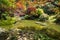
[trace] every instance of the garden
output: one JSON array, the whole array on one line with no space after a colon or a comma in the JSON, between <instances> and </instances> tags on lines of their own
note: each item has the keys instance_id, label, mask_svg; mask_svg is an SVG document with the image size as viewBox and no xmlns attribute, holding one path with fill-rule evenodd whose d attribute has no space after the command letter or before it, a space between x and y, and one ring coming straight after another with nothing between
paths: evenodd
<instances>
[{"instance_id":1,"label":"garden","mask_svg":"<svg viewBox=\"0 0 60 40\"><path fill-rule=\"evenodd\" d=\"M60 40L60 0L0 0L0 40Z\"/></svg>"}]
</instances>

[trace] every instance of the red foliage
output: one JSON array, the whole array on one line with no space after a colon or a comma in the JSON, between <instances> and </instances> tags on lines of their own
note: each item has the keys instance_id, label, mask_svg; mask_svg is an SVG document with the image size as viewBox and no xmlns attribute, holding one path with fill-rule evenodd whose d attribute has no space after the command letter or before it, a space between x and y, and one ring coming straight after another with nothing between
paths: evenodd
<instances>
[{"instance_id":1,"label":"red foliage","mask_svg":"<svg viewBox=\"0 0 60 40\"><path fill-rule=\"evenodd\" d=\"M35 13L36 9L35 7L28 7L27 12L27 14L30 14L33 10Z\"/></svg>"},{"instance_id":2,"label":"red foliage","mask_svg":"<svg viewBox=\"0 0 60 40\"><path fill-rule=\"evenodd\" d=\"M17 8L22 9L24 9L24 5L20 2L17 2L16 4Z\"/></svg>"}]
</instances>

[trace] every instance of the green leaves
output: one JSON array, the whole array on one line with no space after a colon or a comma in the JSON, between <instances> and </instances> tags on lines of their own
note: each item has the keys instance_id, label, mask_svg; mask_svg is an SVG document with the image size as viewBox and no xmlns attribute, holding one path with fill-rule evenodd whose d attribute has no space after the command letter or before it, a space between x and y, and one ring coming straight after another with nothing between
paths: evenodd
<instances>
[{"instance_id":1,"label":"green leaves","mask_svg":"<svg viewBox=\"0 0 60 40\"><path fill-rule=\"evenodd\" d=\"M7 20L0 20L0 26L12 25L16 20L15 19L17 18L14 18L6 16Z\"/></svg>"},{"instance_id":2,"label":"green leaves","mask_svg":"<svg viewBox=\"0 0 60 40\"><path fill-rule=\"evenodd\" d=\"M14 5L15 1L16 0L10 1L12 0L0 0L0 4L2 8L3 5L3 7L7 6L5 7L10 7Z\"/></svg>"},{"instance_id":3,"label":"green leaves","mask_svg":"<svg viewBox=\"0 0 60 40\"><path fill-rule=\"evenodd\" d=\"M0 25L9 25L14 23L16 21L12 19L9 14L11 13L12 14L14 12L10 11L15 9L11 9L15 7L15 0L0 0L0 14L1 12L0 16L1 20L0 18Z\"/></svg>"},{"instance_id":4,"label":"green leaves","mask_svg":"<svg viewBox=\"0 0 60 40\"><path fill-rule=\"evenodd\" d=\"M44 13L43 9L38 8L36 11L38 15L39 13L40 15Z\"/></svg>"}]
</instances>

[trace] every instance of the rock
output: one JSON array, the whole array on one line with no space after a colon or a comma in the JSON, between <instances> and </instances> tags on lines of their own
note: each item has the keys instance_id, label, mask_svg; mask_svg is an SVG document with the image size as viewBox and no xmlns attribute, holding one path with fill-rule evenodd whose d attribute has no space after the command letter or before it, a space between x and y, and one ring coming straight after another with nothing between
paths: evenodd
<instances>
[{"instance_id":1,"label":"rock","mask_svg":"<svg viewBox=\"0 0 60 40\"><path fill-rule=\"evenodd\" d=\"M0 29L0 33L5 32L5 29L1 28Z\"/></svg>"},{"instance_id":2,"label":"rock","mask_svg":"<svg viewBox=\"0 0 60 40\"><path fill-rule=\"evenodd\" d=\"M0 29L0 40L6 40L8 37L8 33L5 29L1 28Z\"/></svg>"}]
</instances>

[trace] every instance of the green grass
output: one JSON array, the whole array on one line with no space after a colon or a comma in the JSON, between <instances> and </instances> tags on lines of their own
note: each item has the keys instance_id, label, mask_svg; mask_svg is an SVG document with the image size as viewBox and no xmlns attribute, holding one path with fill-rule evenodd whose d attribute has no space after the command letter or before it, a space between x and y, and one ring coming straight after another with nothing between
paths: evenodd
<instances>
[{"instance_id":1,"label":"green grass","mask_svg":"<svg viewBox=\"0 0 60 40\"><path fill-rule=\"evenodd\" d=\"M56 24L49 24L48 22L48 28L50 28L54 29L59 32L60 32L60 25Z\"/></svg>"},{"instance_id":2,"label":"green grass","mask_svg":"<svg viewBox=\"0 0 60 40\"><path fill-rule=\"evenodd\" d=\"M15 24L15 27L20 28L34 28L36 30L40 30L44 27L38 24L35 23L38 21L32 20L22 20Z\"/></svg>"},{"instance_id":3,"label":"green grass","mask_svg":"<svg viewBox=\"0 0 60 40\"><path fill-rule=\"evenodd\" d=\"M35 33L34 33L34 38L36 38L34 40L37 40L38 38L42 40L55 40L56 38L52 38L57 36L57 34L60 34L58 32L60 32L60 25L54 24L53 23L48 23L46 22L47 26L43 26L39 24L36 24L37 21L36 20L21 20L17 22L16 24L13 24L13 25L0 26L0 27L5 28L7 30L13 29L13 30L17 28L22 29L23 32L26 30L26 31L29 31L30 32L29 30L32 30L34 32L35 31ZM47 27L47 28L51 28L52 30L49 30L50 29L44 30L43 32L42 29ZM50 38L50 35L51 35L51 38ZM54 30L56 30L55 32ZM47 33L46 35L45 33ZM53 30L53 29L55 29ZM57 31L59 31L57 32ZM44 33L44 32L46 32ZM52 37L52 36L54 36ZM58 38L59 36L57 38ZM24 31L23 31L24 30ZM52 30L53 30L53 31ZM40 31L41 31L41 32ZM48 34L48 35L47 35ZM49 35L49 36L48 35Z\"/></svg>"},{"instance_id":4,"label":"green grass","mask_svg":"<svg viewBox=\"0 0 60 40\"><path fill-rule=\"evenodd\" d=\"M35 30L41 30L43 27L40 25L39 24L36 24L36 21L33 20L22 20L17 22L16 24L12 24L12 25L2 25L2 26L0 26L1 27L6 29L15 29L15 28L32 28L34 30L35 29ZM8 22L7 22L8 23ZM34 29L33 28L34 28Z\"/></svg>"},{"instance_id":5,"label":"green grass","mask_svg":"<svg viewBox=\"0 0 60 40\"><path fill-rule=\"evenodd\" d=\"M33 20L23 20L19 22L18 21L18 26L23 27L28 27L26 26L31 27L36 27L34 28L38 29L44 28L44 26L40 25L41 24L36 24L37 21ZM60 32L60 25L55 24L51 23L45 23L48 25L46 26L45 27L51 28L59 32ZM16 24L16 26L17 26L17 25Z\"/></svg>"},{"instance_id":6,"label":"green grass","mask_svg":"<svg viewBox=\"0 0 60 40\"><path fill-rule=\"evenodd\" d=\"M16 23L17 24L12 25L0 26L1 27L8 29L15 28L24 28L28 27L29 28L33 28L37 30L40 30L45 27L39 24L36 24L37 21L33 20L21 20ZM60 31L60 25L55 24L47 23L47 26L46 27L54 29L58 31L59 33Z\"/></svg>"}]
</instances>

